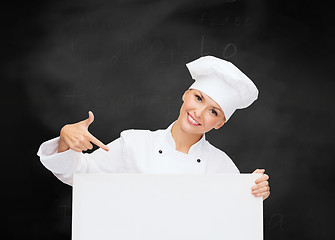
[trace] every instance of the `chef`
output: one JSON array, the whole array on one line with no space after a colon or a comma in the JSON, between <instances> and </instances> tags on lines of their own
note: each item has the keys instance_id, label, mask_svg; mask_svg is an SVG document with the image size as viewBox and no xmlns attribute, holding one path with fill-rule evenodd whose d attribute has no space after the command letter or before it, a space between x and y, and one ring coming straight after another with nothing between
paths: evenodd
<instances>
[{"instance_id":1,"label":"chef","mask_svg":"<svg viewBox=\"0 0 335 240\"><path fill-rule=\"evenodd\" d=\"M60 136L45 142L41 145L37 153L43 165L52 172L58 179L67 184L72 185L72 178L74 173L97 173L101 172L116 173L183 174L228 173L239 174L239 170L228 156L222 151L212 145L206 140L205 133L213 129L219 129L225 124L236 110L248 107L258 98L258 91L253 82L242 72L230 62L211 56L205 56L186 64L192 77L195 81L182 96L183 101L178 119L167 128L154 131L144 130L128 130L121 132L120 137L106 145L92 135L88 130L89 125L94 121L94 116L91 111L88 118L77 123L65 125L61 130ZM268 177L264 169L257 169L253 172L263 174L256 180L251 192L256 196L265 199L270 195ZM92 143L101 148L89 154L81 152L93 148Z\"/></svg>"}]
</instances>

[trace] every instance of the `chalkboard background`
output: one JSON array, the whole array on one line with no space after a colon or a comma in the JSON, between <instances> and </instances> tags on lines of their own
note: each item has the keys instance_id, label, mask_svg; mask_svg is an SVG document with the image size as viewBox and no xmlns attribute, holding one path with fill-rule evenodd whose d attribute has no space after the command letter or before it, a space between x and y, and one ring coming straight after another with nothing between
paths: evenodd
<instances>
[{"instance_id":1,"label":"chalkboard background","mask_svg":"<svg viewBox=\"0 0 335 240\"><path fill-rule=\"evenodd\" d=\"M1 172L2 239L20 239L27 236L36 239L71 239L71 188L57 180L52 174L42 166L36 153L42 142L57 136L63 125L85 119L89 110L95 113L95 121L90 127L90 131L106 144L116 138L122 130L136 128L153 130L166 127L177 118L183 92L189 87L192 81L185 64L201 56L210 54L233 62L255 82L260 92L259 99L249 108L237 111L224 127L207 135L211 143L224 151L231 157L242 172L247 173L257 168L265 168L270 177L271 195L264 203L264 229L265 239L328 239L334 223L334 197L332 171L334 156L334 77L334 31L333 14L329 5L312 1L219 0L137 1L99 1L95 0L69 1L26 1L4 4L1 9L1 117L3 154Z\"/></svg>"}]
</instances>

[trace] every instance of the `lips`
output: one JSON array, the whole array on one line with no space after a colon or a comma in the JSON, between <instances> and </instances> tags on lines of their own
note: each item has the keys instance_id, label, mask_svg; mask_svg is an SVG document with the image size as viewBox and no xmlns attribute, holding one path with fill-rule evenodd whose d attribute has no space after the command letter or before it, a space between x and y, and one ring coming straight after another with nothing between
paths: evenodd
<instances>
[{"instance_id":1,"label":"lips","mask_svg":"<svg viewBox=\"0 0 335 240\"><path fill-rule=\"evenodd\" d=\"M202 125L194 119L193 116L188 113L187 114L187 118L189 123L195 126L197 126Z\"/></svg>"}]
</instances>

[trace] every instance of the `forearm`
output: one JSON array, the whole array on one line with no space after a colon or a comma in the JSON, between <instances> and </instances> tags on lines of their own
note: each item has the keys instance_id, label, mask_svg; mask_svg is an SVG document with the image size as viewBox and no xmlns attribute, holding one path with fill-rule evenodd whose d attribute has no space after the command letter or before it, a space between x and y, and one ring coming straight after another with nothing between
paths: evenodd
<instances>
[{"instance_id":1,"label":"forearm","mask_svg":"<svg viewBox=\"0 0 335 240\"><path fill-rule=\"evenodd\" d=\"M99 149L90 154L84 154L80 152L76 152L70 149L60 149L63 148L59 146L61 142L59 137L45 142L41 145L37 154L40 158L42 164L55 175L58 179L67 184L72 185L72 178L74 173L83 173L106 172L117 172L119 168L119 163L121 160L121 142L119 138L108 145L112 150L107 152L106 150Z\"/></svg>"},{"instance_id":2,"label":"forearm","mask_svg":"<svg viewBox=\"0 0 335 240\"><path fill-rule=\"evenodd\" d=\"M58 137L47 141L41 144L37 154L40 158L41 163L58 178L63 182L72 185L72 176L74 172L78 171L79 163L82 153L77 152L70 150L59 152L58 153L60 138Z\"/></svg>"}]
</instances>

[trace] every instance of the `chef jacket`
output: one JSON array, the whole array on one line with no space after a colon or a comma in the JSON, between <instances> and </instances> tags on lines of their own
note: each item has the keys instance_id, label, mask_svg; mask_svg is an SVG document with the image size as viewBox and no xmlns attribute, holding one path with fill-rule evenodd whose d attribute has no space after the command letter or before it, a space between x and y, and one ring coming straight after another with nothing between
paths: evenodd
<instances>
[{"instance_id":1,"label":"chef jacket","mask_svg":"<svg viewBox=\"0 0 335 240\"><path fill-rule=\"evenodd\" d=\"M192 145L187 154L176 150L176 146L171 133L172 124L166 129L162 129L154 131L146 130L126 130L121 133L119 138L108 144L109 152L100 148L92 153L86 153L76 152L70 149L64 152L58 153L58 145L59 137L50 140L42 143L37 153L43 165L52 172L58 179L67 184L72 185L72 177L74 173L97 173L101 172L114 173L138 173L161 174L190 174L213 173L239 173L238 169L227 154L210 144L205 138L205 133L199 141Z\"/></svg>"}]
</instances>

